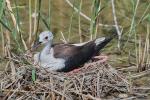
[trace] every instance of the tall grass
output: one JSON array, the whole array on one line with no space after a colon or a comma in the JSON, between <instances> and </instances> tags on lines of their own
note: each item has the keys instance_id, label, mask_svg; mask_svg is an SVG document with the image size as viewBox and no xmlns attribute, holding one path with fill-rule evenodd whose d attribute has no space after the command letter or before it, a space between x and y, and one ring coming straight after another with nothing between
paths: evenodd
<instances>
[{"instance_id":1,"label":"tall grass","mask_svg":"<svg viewBox=\"0 0 150 100\"><path fill-rule=\"evenodd\" d=\"M31 43L32 33L32 12L31 1L33 0L29 0L29 36L28 40L29 38L28 43L30 44ZM36 1L37 0L35 0L35 1Z\"/></svg>"},{"instance_id":2,"label":"tall grass","mask_svg":"<svg viewBox=\"0 0 150 100\"><path fill-rule=\"evenodd\" d=\"M101 11L100 0L93 0L92 7L91 5L92 12L91 16L90 29L90 39L92 40L93 39L93 35L95 35L96 38L97 28L97 22L100 11Z\"/></svg>"},{"instance_id":3,"label":"tall grass","mask_svg":"<svg viewBox=\"0 0 150 100\"><path fill-rule=\"evenodd\" d=\"M70 22L68 32L67 41L69 42L70 41L71 33L72 26L74 14L74 12L73 10L70 18Z\"/></svg>"},{"instance_id":4,"label":"tall grass","mask_svg":"<svg viewBox=\"0 0 150 100\"><path fill-rule=\"evenodd\" d=\"M21 13L25 12L21 12L20 11L19 4L20 0L1 0L0 3L0 21L1 27L0 32L1 30L2 45L3 52L6 50L4 50L6 45L11 48L13 52L18 53L24 52L29 49L34 40L37 38L40 31L49 30L53 30L51 26L54 26L52 19L52 15L54 11L51 10L53 5L51 4L55 2L54 0L48 0L47 3L48 3L47 12L42 12L44 11L40 10L44 8L42 4L43 0L25 0L28 2L26 6L28 9L25 13L26 13L25 16L29 16L25 22L21 17ZM82 30L87 30L85 31L89 33L88 36L90 37L90 41L91 40L97 37L97 32L101 31L106 30L115 26L114 24L113 26L114 21L113 16L109 17L106 15L113 12L112 11L111 5L109 1L93 0L91 0L90 5L89 4L87 8L91 8L91 11L85 11L83 7L84 7L85 2L89 2L90 1L80 0L76 1L76 0L71 1L67 0L65 0L61 2L70 1L68 2L72 3L71 7L66 3L68 9L71 9L71 13L68 14L68 11L65 12L64 16L68 15L67 16L67 20L63 19L68 22L64 29L65 30L60 30L58 31L63 31L65 34L67 29L68 36L66 40L72 42L71 37L73 37L75 33L72 33L73 27L75 27L74 23L76 19L78 20L77 25L77 29L79 40L79 42L83 42L82 35L88 35ZM149 22L148 21L148 19L150 19L148 12L150 8L150 3L148 2L144 9L142 14L140 16L139 13L139 9L142 3L140 0L131 0L130 2L126 2L124 7L120 8L119 9L119 4L123 3L119 1L115 1L115 6L118 24L118 26L123 25L124 29L123 33L126 34L123 36L129 35L126 37L122 37L125 41L124 49L128 52L128 46L130 45L130 41L134 42L134 46L132 43L132 48L130 49L135 49L135 50L132 54L136 56L136 62L137 68L140 64L141 63L145 63L145 59L143 62L143 56L140 56L139 52L146 52L142 54L146 57L147 50L142 50L138 48L142 48L142 41L140 41L139 34L140 34L139 30L139 26L143 26L145 27L147 25L145 21ZM128 13L127 9L128 11L129 9L129 16L130 17L126 16L124 17L130 20L125 21L127 25L121 24L121 19L123 19L121 15L123 11L121 10L123 10ZM84 25L83 21L90 24L88 24L89 29L85 29L85 28L81 26ZM104 15L100 14L102 10L102 9L107 11L109 12L107 13L102 12L103 14ZM146 40L146 44L144 45L149 45L147 37ZM104 9L103 8L104 4L108 6ZM34 13L38 15L34 17L32 15ZM29 27L25 30L22 30L25 28L23 27ZM126 6L130 5L128 9L126 7ZM146 48L147 49L149 47L144 47L144 49ZM99 25L100 27L98 31L98 29ZM53 8L53 10L55 10L55 8ZM149 57L146 58L149 59ZM110 9L109 11L107 10ZM104 18L106 17L107 19ZM102 22L104 23L99 23ZM144 23L145 25L142 24Z\"/></svg>"},{"instance_id":5,"label":"tall grass","mask_svg":"<svg viewBox=\"0 0 150 100\"><path fill-rule=\"evenodd\" d=\"M79 25L79 30L80 42L83 42L82 38L81 27L81 21L80 14L82 6L82 0L80 0L80 3L78 13L78 19L79 23L78 21Z\"/></svg>"},{"instance_id":6,"label":"tall grass","mask_svg":"<svg viewBox=\"0 0 150 100\"><path fill-rule=\"evenodd\" d=\"M1 0L0 3L0 18L1 20L2 16L4 10L5 4L5 0Z\"/></svg>"},{"instance_id":7,"label":"tall grass","mask_svg":"<svg viewBox=\"0 0 150 100\"><path fill-rule=\"evenodd\" d=\"M138 69L139 72L145 70L149 68L150 62L150 55L149 51L150 45L149 47L150 43L150 38L149 40L150 36L150 32L149 28L150 28L148 24L147 27L147 33L144 39L144 40L140 38L137 40L139 41L138 45L137 56L136 55L137 61L137 65L135 65L139 68ZM142 42L143 41L145 42Z\"/></svg>"},{"instance_id":8,"label":"tall grass","mask_svg":"<svg viewBox=\"0 0 150 100\"><path fill-rule=\"evenodd\" d=\"M51 0L49 0L48 4L49 2L48 9L48 22L49 28L48 28L50 31L51 27Z\"/></svg>"}]
</instances>

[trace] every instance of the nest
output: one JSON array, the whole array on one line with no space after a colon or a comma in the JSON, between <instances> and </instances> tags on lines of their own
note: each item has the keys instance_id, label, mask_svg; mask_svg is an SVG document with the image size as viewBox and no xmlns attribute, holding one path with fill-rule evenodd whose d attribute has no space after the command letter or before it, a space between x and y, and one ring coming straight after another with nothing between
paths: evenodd
<instances>
[{"instance_id":1,"label":"nest","mask_svg":"<svg viewBox=\"0 0 150 100\"><path fill-rule=\"evenodd\" d=\"M114 93L123 93L128 92L128 83L124 76L123 75L119 73L113 68L108 64L101 64L97 62L93 62L95 63L89 63L84 65L78 73L76 73L69 75L65 73L51 72L44 72L39 69L36 68L36 80L33 79L33 67L31 67L31 65L22 66L18 68L16 68L17 70L16 74L12 76L10 72L5 73L7 72L1 74L1 93L0 97L3 97L3 99L13 99L26 100L30 99L41 100L56 100L54 99L61 100L59 99L64 100L64 99L69 100L73 100L92 99L103 98L112 95L114 95Z\"/></svg>"}]
</instances>

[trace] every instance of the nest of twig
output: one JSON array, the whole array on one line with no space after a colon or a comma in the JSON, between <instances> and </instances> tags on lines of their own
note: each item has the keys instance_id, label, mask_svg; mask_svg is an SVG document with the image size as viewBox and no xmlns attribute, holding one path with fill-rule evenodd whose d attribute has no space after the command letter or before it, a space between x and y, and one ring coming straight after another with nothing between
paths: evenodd
<instances>
[{"instance_id":1,"label":"nest of twig","mask_svg":"<svg viewBox=\"0 0 150 100\"><path fill-rule=\"evenodd\" d=\"M27 65L28 66L22 66L18 68L15 76L12 76L10 72L1 74L1 97L3 97L3 99L11 99L13 98L21 100L29 99L48 100L52 100L57 99L57 100L61 99L62 100L67 99L67 100L88 99L93 99L105 97L109 95L109 96L114 94L114 92L117 93L127 92L128 87L128 83L125 78L114 69L108 64L101 64L97 62L93 62L95 63L89 63L84 65L79 72L70 76L69 76L65 73L52 72L44 73L39 69L36 69L36 80L32 79L33 72L31 66Z\"/></svg>"}]
</instances>

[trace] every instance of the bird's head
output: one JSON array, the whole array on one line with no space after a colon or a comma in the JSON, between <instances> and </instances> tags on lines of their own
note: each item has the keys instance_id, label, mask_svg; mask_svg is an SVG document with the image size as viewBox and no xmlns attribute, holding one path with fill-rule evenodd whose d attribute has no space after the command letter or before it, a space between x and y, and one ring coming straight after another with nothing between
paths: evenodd
<instances>
[{"instance_id":1,"label":"bird's head","mask_svg":"<svg viewBox=\"0 0 150 100\"><path fill-rule=\"evenodd\" d=\"M53 38L53 36L52 32L48 31L43 31L45 32L41 32L39 36L38 41L37 39L33 46L32 49L33 47L33 49L38 47L38 46L42 44L46 44L52 42Z\"/></svg>"},{"instance_id":2,"label":"bird's head","mask_svg":"<svg viewBox=\"0 0 150 100\"><path fill-rule=\"evenodd\" d=\"M53 40L53 36L52 32L48 31L45 31L40 33L38 42L42 44L45 44Z\"/></svg>"}]
</instances>

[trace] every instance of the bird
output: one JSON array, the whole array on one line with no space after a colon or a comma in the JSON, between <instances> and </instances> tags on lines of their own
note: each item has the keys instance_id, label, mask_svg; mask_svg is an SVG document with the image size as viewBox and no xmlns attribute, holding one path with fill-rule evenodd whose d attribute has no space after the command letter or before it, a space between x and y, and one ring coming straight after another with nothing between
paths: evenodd
<instances>
[{"instance_id":1,"label":"bird","mask_svg":"<svg viewBox=\"0 0 150 100\"><path fill-rule=\"evenodd\" d=\"M104 56L98 56L100 50L104 48L113 38L114 37L103 37L99 38L89 41L81 43L53 43L53 41L54 37L52 32L48 31L44 31L40 33L39 36L38 40L36 41L32 47L32 48L36 49L35 48L39 47L39 45L44 45L44 48L39 52L35 54L34 55L34 64L37 64L48 71L67 72L69 72L79 68L84 64L94 57L105 61L107 58Z\"/></svg>"}]
</instances>

